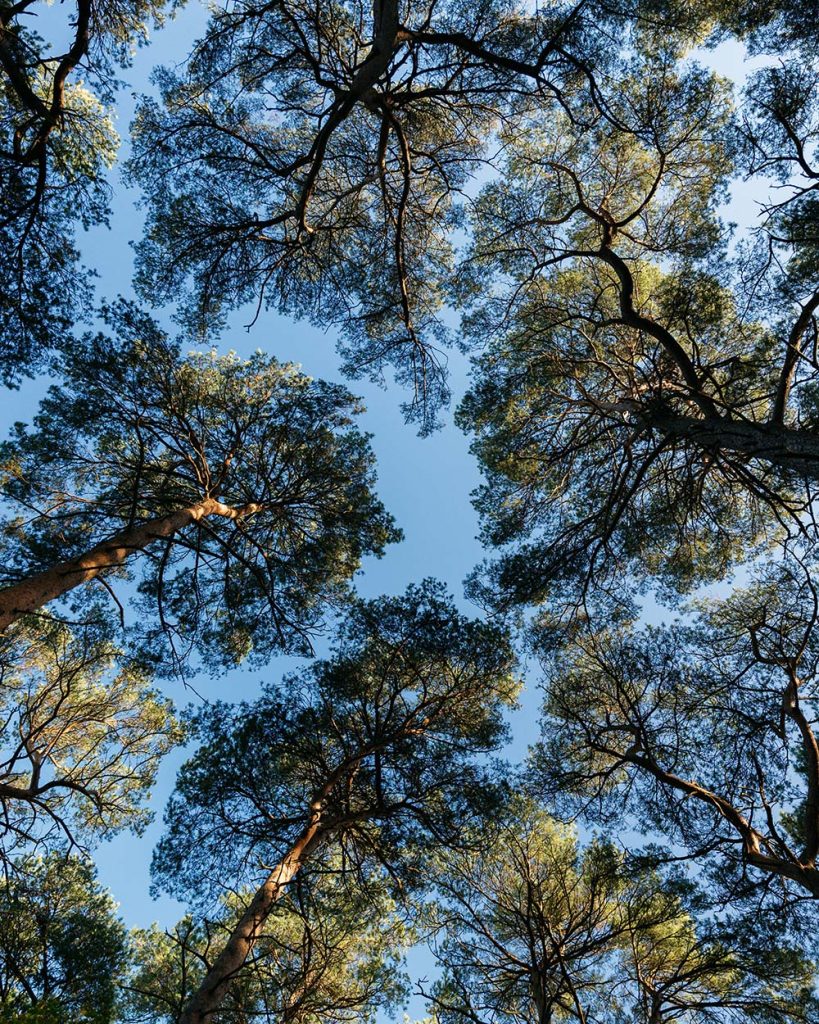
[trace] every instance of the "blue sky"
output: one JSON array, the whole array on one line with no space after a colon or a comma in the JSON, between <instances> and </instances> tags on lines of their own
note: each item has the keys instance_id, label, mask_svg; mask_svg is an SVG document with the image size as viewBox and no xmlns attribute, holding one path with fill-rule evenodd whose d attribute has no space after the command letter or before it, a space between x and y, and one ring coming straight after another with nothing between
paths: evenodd
<instances>
[{"instance_id":1,"label":"blue sky","mask_svg":"<svg viewBox=\"0 0 819 1024\"><path fill-rule=\"evenodd\" d=\"M443 428L428 438L419 438L413 428L404 424L398 407L405 396L396 387L381 389L367 382L353 381L348 386L364 398L367 410L359 422L371 435L378 462L378 492L405 532L405 542L390 548L382 560L368 559L356 583L360 594L400 593L409 583L430 575L445 581L464 610L479 614L463 600L462 580L484 555L476 536L479 528L469 495L479 482L478 470L468 450L468 439L452 425L450 410ZM157 919L164 926L174 923L183 908L170 899L151 900L148 894L150 852L161 830L161 811L184 753L180 751L168 757L152 800L159 818L141 839L125 834L96 850L101 881L113 891L127 925L145 926ZM251 317L238 313L223 336L221 350L234 349L245 355L260 347L283 360L297 361L310 376L341 380L332 335L270 313L263 314L249 333L241 325ZM132 252L128 243L140 235L141 217L134 207L136 195L123 187L116 167L112 175L113 211L110 228L98 227L80 239L86 262L100 273L97 289L99 299L131 294ZM150 43L136 53L133 67L124 74L128 86L121 92L117 127L123 137L122 158L128 156L127 135L136 93L149 90L149 70L156 65L181 63L205 24L204 8L196 2L182 10ZM275 677L294 666L296 659L277 658L266 671L235 671L217 680L195 679L196 690L206 696L237 699L253 695L262 679ZM538 702L535 667L528 666L528 688L513 723L515 738L508 756L520 759L535 736ZM47 382L41 380L25 383L20 391L4 395L3 425L30 417ZM716 70L740 82L745 72L741 47L731 43L703 56ZM736 190L727 214L731 220L747 223L757 211L749 190ZM448 353L455 404L467 385L468 366L461 353ZM167 691L182 704L195 697L179 684L168 684ZM430 964L423 959L416 964L423 973Z\"/></svg>"}]
</instances>

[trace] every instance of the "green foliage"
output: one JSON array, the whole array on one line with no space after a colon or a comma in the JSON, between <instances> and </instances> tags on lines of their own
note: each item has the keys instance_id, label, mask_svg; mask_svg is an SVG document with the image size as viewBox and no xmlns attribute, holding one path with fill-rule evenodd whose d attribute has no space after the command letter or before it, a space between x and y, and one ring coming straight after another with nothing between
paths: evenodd
<instances>
[{"instance_id":1,"label":"green foliage","mask_svg":"<svg viewBox=\"0 0 819 1024\"><path fill-rule=\"evenodd\" d=\"M469 823L492 809L500 790L486 758L507 736L503 713L517 693L508 641L500 629L460 616L439 585L428 582L397 598L355 603L343 621L331 659L320 661L276 685L268 683L258 701L237 705L214 704L194 716L191 728L201 747L182 768L166 813L167 833L157 848L154 864L157 881L165 888L198 901L208 898L216 879L230 878L236 886L255 873L253 864L279 864L307 823L317 822L327 852L342 848L346 872L367 871L380 865L404 885L423 884L429 845L458 845Z\"/></svg>"},{"instance_id":2,"label":"green foliage","mask_svg":"<svg viewBox=\"0 0 819 1024\"><path fill-rule=\"evenodd\" d=\"M752 486L752 473L737 459L714 457L685 418L685 398L676 409L662 347L642 332L617 325L618 309L610 274L578 266L520 290L514 325L478 362L477 379L460 408L459 421L476 435L473 445L487 480L475 496L487 543L506 549L490 573L480 581L499 605L551 601L550 610L579 602L593 580L597 588L615 590L626 575L637 585L687 591L707 581L724 578L731 566L780 534L763 486ZM742 395L748 414L753 415L747 369L731 365L741 352L749 365L770 351L771 338L756 325L745 328L738 324L730 298L711 278L658 274L646 267L634 273L646 306L660 322L676 321L689 331L697 318L711 321L697 334L705 345L706 333L720 342L720 359L726 364L722 391ZM776 476L768 468L755 477L777 488ZM791 500L791 489L778 485L782 502ZM679 415L680 430L669 437Z\"/></svg>"},{"instance_id":3,"label":"green foliage","mask_svg":"<svg viewBox=\"0 0 819 1024\"><path fill-rule=\"evenodd\" d=\"M605 111L589 102L566 111L564 103L532 99L507 133L507 174L485 188L476 205L475 234L462 282L463 300L476 306L466 322L469 339L486 349L476 363L476 379L460 410L460 423L476 436L473 447L487 478L475 501L484 521L484 539L508 550L483 582L491 599L502 605L531 602L581 604L591 587L615 592L624 577L677 592L724 577L733 565L780 537L783 519L796 525L810 499L800 474L816 475L818 450L812 434L800 439L773 425L783 343L799 288L791 272L791 295L779 293L763 310L744 293L725 256L728 235L716 215L735 147L726 84L694 65L684 68L662 54L635 63ZM794 404L808 383L803 380L790 394ZM800 363L798 375L813 373Z\"/></svg>"},{"instance_id":4,"label":"green foliage","mask_svg":"<svg viewBox=\"0 0 819 1024\"><path fill-rule=\"evenodd\" d=\"M12 852L39 846L49 849L88 845L127 827L140 832L152 817L147 802L162 756L182 737L169 702L151 687L149 679L139 667L127 661L101 628L90 626L71 629L47 616L22 621L3 637L0 660L0 856L7 871Z\"/></svg>"},{"instance_id":5,"label":"green foliage","mask_svg":"<svg viewBox=\"0 0 819 1024\"><path fill-rule=\"evenodd\" d=\"M418 417L429 426L429 408L448 395L437 345L446 335L437 317L453 266L449 234L458 222L452 199L464 185L484 147L492 113L473 100L484 84L485 72L458 58L444 69L434 57L413 66L395 49L397 3L387 3L369 54L372 6L359 1L319 4L315 13L298 0L274 7L251 3L216 9L185 70L163 69L155 75L162 101L143 99L135 126L131 172L148 196L149 224L140 252L139 282L144 292L170 299L192 278L188 318L198 325L219 319L221 308L252 300L341 328L347 366L378 379L389 362L416 392ZM478 28L484 9L497 20L494 2L473 10L454 2L441 19L446 29Z\"/></svg>"},{"instance_id":6,"label":"green foliage","mask_svg":"<svg viewBox=\"0 0 819 1024\"><path fill-rule=\"evenodd\" d=\"M10 152L0 152L0 196L4 213L0 226L0 381L13 387L24 376L42 367L43 353L61 342L76 320L83 318L91 297L90 272L80 266L75 229L106 222L108 214L109 189L104 176L114 161L119 143L110 116L96 97L81 85L65 89L64 129L50 136L48 171L37 162L16 161ZM7 80L0 80L0 134L4 148L28 113ZM39 38L22 31L15 36L22 49L39 49ZM45 103L49 86L48 70L31 85Z\"/></svg>"},{"instance_id":7,"label":"green foliage","mask_svg":"<svg viewBox=\"0 0 819 1024\"><path fill-rule=\"evenodd\" d=\"M250 1019L312 1024L329 1016L339 1024L370 1024L378 1013L398 1008L407 995L408 983L401 970L401 953L411 937L384 891L373 885L364 892L327 876L315 878L309 887L297 885L273 909L254 947L252 958L232 981L222 1009L212 1018L220 1024L237 1024ZM127 1021L171 1022L204 977L203 962L212 960L229 935L251 894L237 893L224 898L221 916L198 923L188 916L167 933L154 926L131 934L136 967L128 983L129 1001L123 1015Z\"/></svg>"},{"instance_id":8,"label":"green foliage","mask_svg":"<svg viewBox=\"0 0 819 1024\"><path fill-rule=\"evenodd\" d=\"M19 513L6 519L4 576L10 584L91 549L120 531L139 527L212 499L220 504L215 513L188 523L149 547L145 540L132 546L122 568L108 575L138 578L144 615L139 627L141 653L161 663L179 664L193 648L211 665L237 663L251 653L259 661L275 650L307 651L326 604L342 600L364 554L377 553L401 536L373 492L375 476L369 440L352 425L359 405L345 388L309 379L295 367L258 353L246 360L213 352L181 355L150 319L123 303L109 314L121 340L90 337L64 362L65 383L51 389L30 429L18 424L2 451L3 489L8 508ZM90 595L87 588L72 592L72 610Z\"/></svg>"},{"instance_id":9,"label":"green foliage","mask_svg":"<svg viewBox=\"0 0 819 1024\"><path fill-rule=\"evenodd\" d=\"M581 850L574 830L558 824L536 805L518 799L509 809L499 833L481 852L439 859L435 878L442 895L437 911L441 930L435 948L444 973L428 994L433 1020L442 1024L513 1024L517 1021L586 1020L609 1024L625 1021L653 1024L673 1020L690 1024L723 1021L808 1021L813 964L796 950L776 944L769 959L750 957L743 924L695 919L696 894L673 878L631 867L611 845L597 840Z\"/></svg>"},{"instance_id":10,"label":"green foliage","mask_svg":"<svg viewBox=\"0 0 819 1024\"><path fill-rule=\"evenodd\" d=\"M546 688L544 739L535 751L534 772L540 786L563 806L581 807L596 820L638 821L641 830L659 832L710 874L720 898L740 904L744 898L770 900L775 905L819 892L815 863L819 847L819 760L815 736L817 663L816 600L811 564L795 559L762 567L753 583L722 600L704 603L690 626L608 629L578 633L567 650L550 658ZM778 888L770 885L771 875L780 881Z\"/></svg>"},{"instance_id":11,"label":"green foliage","mask_svg":"<svg viewBox=\"0 0 819 1024\"><path fill-rule=\"evenodd\" d=\"M118 66L129 62L133 44L146 36L148 22L160 19L164 0L78 0L68 23L69 40L60 39L60 19L45 11L47 4L34 0L12 3L0 3L0 231L0 383L15 386L22 377L42 368L44 355L54 347L61 348L77 321L86 318L91 296L90 271L80 265L76 229L107 223L110 189L105 177L116 157L119 141L113 125L112 103ZM42 14L58 40L51 42L30 28L31 18Z\"/></svg>"},{"instance_id":12,"label":"green foliage","mask_svg":"<svg viewBox=\"0 0 819 1024\"><path fill-rule=\"evenodd\" d=\"M500 609L541 604L533 635L547 664L545 734L533 757L532 779L560 808L668 839L672 853L649 846L643 860L691 860L697 883L635 867L601 839L580 851L574 834L531 805L503 803L510 786L494 761L516 693L508 638L495 626L465 620L433 583L375 602L352 601L332 654L238 707L220 703L189 716L200 748L182 769L155 861L157 883L217 913L135 935L130 1019L174 1021L241 920L255 883L313 830L293 889L271 911L216 1020L372 1021L376 1003L399 1003L398 947L406 939L389 900L437 885L443 979L430 996L440 1024L580 1021L791 1024L816 1018L811 964L772 933L810 919L797 904L819 897L819 744L815 738L818 604L811 565L792 544L815 529L813 498L819 472L818 77L814 12L792 0L578 0L535 6L502 0L241 3L214 5L206 32L185 64L155 73L159 96L139 104L130 174L144 188L148 232L138 248L138 284L145 299L172 302L200 340L246 300L339 328L347 370L380 379L390 366L414 394L408 411L428 430L449 393L439 346L450 340L440 312L453 298L466 309L464 348L475 350L475 381L458 414L487 478L477 497L486 543L504 550L472 590ZM12 385L57 344L61 377L30 427L18 425L0 453L4 507L0 615L14 617L56 599L74 627L43 614L17 621L2 646L0 797L8 878L3 913L25 925L2 930L2 1015L31 1024L113 1021L122 932L83 864L10 857L21 847L85 844L127 826L141 829L159 758L181 735L166 702L150 688L144 669L220 668L285 651L307 655L326 609L344 607L361 560L401 536L374 494L374 460L351 394L268 358L181 352L146 314L122 302L106 312L115 335L60 343L90 306L88 279L78 272L76 229L106 222L106 174L116 155L113 72L162 9L154 0L77 0L64 54L22 25L34 2L0 3L0 378ZM693 610L690 624L637 629L637 598L649 589L673 601L751 561L781 553L744 589ZM741 95L690 55L731 35L776 58L751 75ZM729 188L746 175L783 188L739 242L720 216ZM95 604L100 585L117 604L139 666L110 641L112 608ZM88 918L65 925L53 896L67 891ZM754 907L777 912L770 922L739 916ZM463 261L455 258L462 228L472 231Z\"/></svg>"},{"instance_id":13,"label":"green foliage","mask_svg":"<svg viewBox=\"0 0 819 1024\"><path fill-rule=\"evenodd\" d=\"M0 1020L5 1024L115 1024L117 1020L118 983L125 975L128 947L125 929L117 916L114 901L96 882L94 869L84 860L53 854L45 858L29 857L17 864L15 873L0 886Z\"/></svg>"},{"instance_id":14,"label":"green foliage","mask_svg":"<svg viewBox=\"0 0 819 1024\"><path fill-rule=\"evenodd\" d=\"M162 100L143 99L136 124L131 172L146 192L149 221L138 259L142 290L170 298L189 288L188 318L200 326L219 319L222 308L253 299L340 329L349 370L379 377L389 363L415 394L409 410L427 430L434 422L434 408L449 395L437 347L446 337L439 314L453 275L452 236L463 220L457 200L476 171L489 160L499 126L522 127L518 98L552 96L565 108L597 98L602 83L607 104L613 100L609 84L630 70L610 38L619 33L627 43L643 36L633 29L634 3L557 2L535 10L499 0L410 4L388 0L375 11L361 0L313 5L291 0L273 7L250 2L217 8L206 31L183 70L162 69L156 77ZM668 22L661 46L667 51L682 37ZM645 50L655 50L661 33L645 31ZM606 124L616 124L621 111L613 110Z\"/></svg>"}]
</instances>

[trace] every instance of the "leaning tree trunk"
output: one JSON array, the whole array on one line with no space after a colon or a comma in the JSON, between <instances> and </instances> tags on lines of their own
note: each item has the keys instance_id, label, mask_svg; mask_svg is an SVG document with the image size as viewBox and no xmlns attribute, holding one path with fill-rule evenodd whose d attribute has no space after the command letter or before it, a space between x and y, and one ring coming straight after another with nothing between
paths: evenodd
<instances>
[{"instance_id":1,"label":"leaning tree trunk","mask_svg":"<svg viewBox=\"0 0 819 1024\"><path fill-rule=\"evenodd\" d=\"M241 509L234 509L213 499L205 500L162 517L155 518L123 530L92 548L83 555L57 564L46 570L0 590L0 633L24 615L33 612L79 585L96 577L104 570L121 566L134 553L144 550L155 541L169 538L185 527L213 515L236 520L258 510L258 506L247 506Z\"/></svg>"},{"instance_id":2,"label":"leaning tree trunk","mask_svg":"<svg viewBox=\"0 0 819 1024\"><path fill-rule=\"evenodd\" d=\"M225 946L208 971L200 985L186 1004L179 1019L179 1024L210 1024L212 1017L219 1009L231 983L246 962L274 905L308 858L321 844L323 837L318 821L314 819L305 829L282 861L270 872L232 932Z\"/></svg>"}]
</instances>

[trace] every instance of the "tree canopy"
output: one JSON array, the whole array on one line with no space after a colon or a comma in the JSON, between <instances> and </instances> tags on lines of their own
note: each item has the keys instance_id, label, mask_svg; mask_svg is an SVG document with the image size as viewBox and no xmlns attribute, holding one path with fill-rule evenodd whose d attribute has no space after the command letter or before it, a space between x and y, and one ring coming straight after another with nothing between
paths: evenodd
<instances>
[{"instance_id":1,"label":"tree canopy","mask_svg":"<svg viewBox=\"0 0 819 1024\"><path fill-rule=\"evenodd\" d=\"M201 748L182 768L166 812L168 831L157 847L154 866L157 879L172 891L200 903L220 890L226 869L233 882L258 875L257 863L272 865L180 1019L188 1024L202 1024L222 1003L231 977L245 963L272 908L289 882L328 850L342 852L345 871L360 875L383 869L401 888L423 885L427 842L446 847L462 842L470 821L488 812L499 797L500 787L477 756L493 752L506 736L502 711L513 702L519 685L511 674L513 658L507 641L496 627L461 617L439 585L429 581L400 597L353 604L340 628L333 656L276 686L268 684L258 702L232 708L218 704L198 714L191 725Z\"/></svg>"},{"instance_id":2,"label":"tree canopy","mask_svg":"<svg viewBox=\"0 0 819 1024\"><path fill-rule=\"evenodd\" d=\"M809 1020L816 1007L810 994L812 966L795 948L775 947L758 954L747 936L748 923L698 924L690 909L698 895L677 879L630 868L612 845L600 840L580 850L573 830L555 822L539 807L519 800L510 810L489 852L468 852L440 859L440 936L434 949L444 973L428 994L433 1020L442 1024L512 1024L521 1020L544 1024L567 1019L613 1023L625 1020L651 1024L746 1020L785 1021Z\"/></svg>"},{"instance_id":3,"label":"tree canopy","mask_svg":"<svg viewBox=\"0 0 819 1024\"><path fill-rule=\"evenodd\" d=\"M162 756L181 738L170 701L155 690L140 667L129 662L106 634L93 625L72 630L53 619L23 620L3 638L0 654L0 865L5 871L26 863L33 850L56 853L59 849L85 848L125 827L140 831L152 816L146 806Z\"/></svg>"},{"instance_id":4,"label":"tree canopy","mask_svg":"<svg viewBox=\"0 0 819 1024\"><path fill-rule=\"evenodd\" d=\"M88 269L81 266L76 229L108 222L110 191L105 175L115 161L119 139L112 120L118 69L129 62L133 45L145 38L149 24L162 20L162 0L77 0L58 13L39 0L5 0L0 7L0 382L13 385L41 366L49 350L61 347L77 318L83 318L92 294ZM31 17L43 19L43 35L31 25Z\"/></svg>"},{"instance_id":5,"label":"tree canopy","mask_svg":"<svg viewBox=\"0 0 819 1024\"><path fill-rule=\"evenodd\" d=\"M94 869L80 859L53 854L43 858L30 858L18 866L19 870L3 883L0 914L0 1020L13 1024L114 1024L117 1018L118 981L123 977L128 961L126 930L116 916L114 900L96 883Z\"/></svg>"},{"instance_id":6,"label":"tree canopy","mask_svg":"<svg viewBox=\"0 0 819 1024\"><path fill-rule=\"evenodd\" d=\"M545 719L546 735L535 756L535 773L542 787L579 806L599 806L604 816L635 811L644 828L649 825L692 858L713 869L721 899L737 900L760 891L776 902L806 893L817 896L816 858L819 851L819 748L815 734L816 620L818 605L811 563L796 560L764 568L752 585L704 605L691 625L606 630L585 633L553 659L546 686Z\"/></svg>"},{"instance_id":7,"label":"tree canopy","mask_svg":"<svg viewBox=\"0 0 819 1024\"><path fill-rule=\"evenodd\" d=\"M96 304L94 254L80 232L106 224L113 209L124 69L146 66L138 45L178 7L149 0L79 0L47 10L36 0L0 0L0 383L12 387L42 371L41 402L0 441L0 1020L102 1024L375 1024L378 1008L398 1011L410 990L407 948L427 941L436 973L416 985L434 1024L803 1024L815 1021L819 836L817 489L819 482L819 32L811 6L791 0L557 0L535 5L509 0L215 0L191 50L138 79L124 182L140 189L145 232L135 239L134 292ZM473 619L433 580L369 601L356 593L355 578L403 535L376 493L376 465L359 398L265 352L223 354L235 310L257 325L270 308L333 332L347 376L398 380L406 416L428 435L450 414L446 346L457 345L473 369L455 415L484 479L474 496L488 559L468 576L465 595L483 608ZM188 741L153 858L154 889L184 902L172 925L127 929L93 871L98 843L125 831L144 837L164 755ZM526 758L517 701L519 665L544 690L540 734ZM231 671L217 697L180 710L181 686ZM283 673L276 657L306 659Z\"/></svg>"},{"instance_id":8,"label":"tree canopy","mask_svg":"<svg viewBox=\"0 0 819 1024\"><path fill-rule=\"evenodd\" d=\"M305 4L299 1L274 6L249 2L218 9L184 68L160 70L156 79L161 98L144 100L135 125L131 173L145 190L149 224L140 252L139 281L169 298L190 284L190 317L206 324L224 308L251 300L339 327L349 369L378 377L389 363L413 392L409 410L428 428L436 405L449 395L438 348L445 335L440 315L454 273L452 235L462 222L462 198L470 180L490 158L497 129L515 115L519 96L529 94L571 109L575 95L599 97L624 63L610 35L633 35L638 46L651 48L661 32L684 38L695 26L673 27L677 14L654 10L663 5L575 0L530 12L513 3L461 2Z\"/></svg>"},{"instance_id":9,"label":"tree canopy","mask_svg":"<svg viewBox=\"0 0 819 1024\"><path fill-rule=\"evenodd\" d=\"M468 258L467 299L477 307L467 324L471 338L485 344L474 386L461 408L461 422L475 434L475 449L488 481L478 500L489 544L513 546L483 584L497 602L582 601L590 587L616 588L624 576L684 590L725 576L735 564L783 535L803 532L812 521L817 455L813 414L815 323L819 299L810 232L816 92L815 65L793 64L764 69L750 79L740 113L732 115L725 83L694 65L681 67L660 52L637 67L614 104L617 128L589 106L581 133L560 105L531 101L507 135L507 173L478 199L475 238ZM730 176L745 173L788 183L784 200L768 202L754 231L732 249L730 228L718 215Z\"/></svg>"},{"instance_id":10,"label":"tree canopy","mask_svg":"<svg viewBox=\"0 0 819 1024\"><path fill-rule=\"evenodd\" d=\"M278 649L305 651L326 605L340 601L364 554L378 554L401 535L373 492L375 476L369 441L352 424L358 405L345 388L312 380L294 368L258 353L248 360L212 352L182 355L153 322L129 305L110 311L119 339L93 335L73 348L63 379L43 402L31 428L18 424L0 451L6 507L4 583L0 593L0 627L66 594L70 598L69 613L86 595L98 600L99 588L74 589L93 580L114 596L121 576L138 578L139 607L151 617L140 622L140 649L165 663L180 663L194 649L210 664L239 662L251 652L257 660Z\"/></svg>"}]
</instances>

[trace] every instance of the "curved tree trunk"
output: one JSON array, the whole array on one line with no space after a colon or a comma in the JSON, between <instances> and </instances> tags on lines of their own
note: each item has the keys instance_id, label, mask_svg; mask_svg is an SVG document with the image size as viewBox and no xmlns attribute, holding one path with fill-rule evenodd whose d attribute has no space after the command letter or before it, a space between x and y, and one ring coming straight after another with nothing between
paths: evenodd
<instances>
[{"instance_id":1,"label":"curved tree trunk","mask_svg":"<svg viewBox=\"0 0 819 1024\"><path fill-rule=\"evenodd\" d=\"M213 499L205 499L200 502L164 516L149 520L123 530L76 558L56 564L50 568L10 586L0 589L0 633L23 615L30 613L61 596L80 584L94 578L107 569L122 566L132 554L144 550L155 541L169 538L185 527L211 515L237 519L259 510L259 506L249 506L236 510Z\"/></svg>"},{"instance_id":2,"label":"curved tree trunk","mask_svg":"<svg viewBox=\"0 0 819 1024\"><path fill-rule=\"evenodd\" d=\"M282 862L270 872L232 932L224 948L212 965L198 988L186 1004L179 1019L179 1024L211 1024L212 1017L219 1009L231 982L246 962L274 905L308 858L321 844L324 836L316 819L305 829Z\"/></svg>"}]
</instances>

